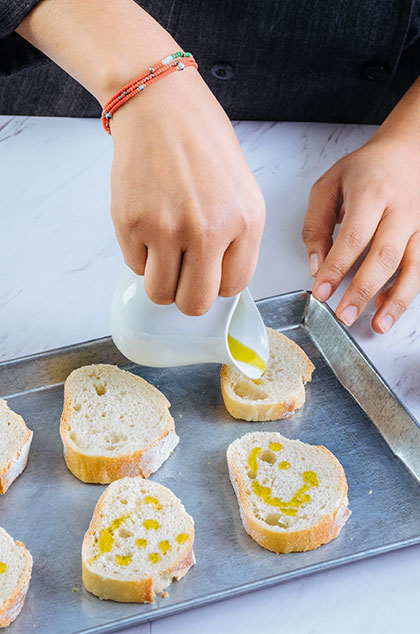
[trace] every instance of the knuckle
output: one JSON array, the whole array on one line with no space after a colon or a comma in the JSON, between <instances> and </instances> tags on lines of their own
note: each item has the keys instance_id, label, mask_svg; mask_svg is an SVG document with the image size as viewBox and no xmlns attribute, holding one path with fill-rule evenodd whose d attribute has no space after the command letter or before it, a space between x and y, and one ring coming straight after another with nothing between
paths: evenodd
<instances>
[{"instance_id":1,"label":"knuckle","mask_svg":"<svg viewBox=\"0 0 420 634\"><path fill-rule=\"evenodd\" d=\"M196 299L193 301L187 301L177 302L177 306L182 312L188 316L199 316L203 315L208 311L210 307L209 303L203 300Z\"/></svg>"},{"instance_id":2,"label":"knuckle","mask_svg":"<svg viewBox=\"0 0 420 634\"><path fill-rule=\"evenodd\" d=\"M239 230L236 235L256 234L254 233L259 232L262 227L262 219L254 209L249 212L241 213L238 222Z\"/></svg>"},{"instance_id":3,"label":"knuckle","mask_svg":"<svg viewBox=\"0 0 420 634\"><path fill-rule=\"evenodd\" d=\"M155 288L149 288L145 281L145 291L151 301L155 303L155 304L166 305L173 303L173 296L167 292L163 289Z\"/></svg>"},{"instance_id":4,"label":"knuckle","mask_svg":"<svg viewBox=\"0 0 420 634\"><path fill-rule=\"evenodd\" d=\"M139 276L143 276L144 275L145 267L141 265L135 264L133 265L128 265L131 270L137 275Z\"/></svg>"},{"instance_id":5,"label":"knuckle","mask_svg":"<svg viewBox=\"0 0 420 634\"><path fill-rule=\"evenodd\" d=\"M189 220L184 226L182 230L183 234L187 236L197 247L202 247L205 243L209 233L210 233L210 229L202 216L197 214L195 218Z\"/></svg>"},{"instance_id":6,"label":"knuckle","mask_svg":"<svg viewBox=\"0 0 420 634\"><path fill-rule=\"evenodd\" d=\"M386 184L383 179L376 178L378 179L374 179L368 183L366 183L366 190L369 191L369 195L376 201L380 203L386 201L388 194L388 189Z\"/></svg>"},{"instance_id":7,"label":"knuckle","mask_svg":"<svg viewBox=\"0 0 420 634\"><path fill-rule=\"evenodd\" d=\"M358 251L364 248L366 244L365 232L362 226L358 225L354 225L352 228L347 231L344 235L344 243L346 247L354 251Z\"/></svg>"},{"instance_id":8,"label":"knuckle","mask_svg":"<svg viewBox=\"0 0 420 634\"><path fill-rule=\"evenodd\" d=\"M304 243L308 243L316 239L320 232L318 228L313 225L306 223L303 226L301 233L302 239Z\"/></svg>"},{"instance_id":9,"label":"knuckle","mask_svg":"<svg viewBox=\"0 0 420 634\"><path fill-rule=\"evenodd\" d=\"M355 288L355 296L357 300L361 303L366 303L370 301L374 294L373 288L366 282L358 284Z\"/></svg>"},{"instance_id":10,"label":"knuckle","mask_svg":"<svg viewBox=\"0 0 420 634\"><path fill-rule=\"evenodd\" d=\"M219 295L223 297L232 297L236 295L242 291L246 286L247 282L243 283L245 284L240 284L222 285L220 288Z\"/></svg>"},{"instance_id":11,"label":"knuckle","mask_svg":"<svg viewBox=\"0 0 420 634\"><path fill-rule=\"evenodd\" d=\"M378 261L381 266L385 269L396 269L399 263L400 258L397 250L394 245L390 244L385 244L381 246L378 255Z\"/></svg>"},{"instance_id":12,"label":"knuckle","mask_svg":"<svg viewBox=\"0 0 420 634\"><path fill-rule=\"evenodd\" d=\"M165 217L161 217L157 223L156 231L159 241L165 243L169 242L173 242L178 236L179 231L176 223L169 218Z\"/></svg>"},{"instance_id":13,"label":"knuckle","mask_svg":"<svg viewBox=\"0 0 420 634\"><path fill-rule=\"evenodd\" d=\"M340 279L344 277L347 271L345 264L339 260L334 260L327 265L328 273L326 273L327 276L331 276L334 280Z\"/></svg>"},{"instance_id":14,"label":"knuckle","mask_svg":"<svg viewBox=\"0 0 420 634\"><path fill-rule=\"evenodd\" d=\"M131 257L125 256L124 255L124 260L126 264L135 274L140 276L144 275L145 267L145 263L141 261L137 260L133 260Z\"/></svg>"},{"instance_id":15,"label":"knuckle","mask_svg":"<svg viewBox=\"0 0 420 634\"><path fill-rule=\"evenodd\" d=\"M130 233L137 230L141 224L141 219L137 209L133 208L131 205L121 209L121 211L118 215L118 223L121 231L126 233Z\"/></svg>"}]
</instances>

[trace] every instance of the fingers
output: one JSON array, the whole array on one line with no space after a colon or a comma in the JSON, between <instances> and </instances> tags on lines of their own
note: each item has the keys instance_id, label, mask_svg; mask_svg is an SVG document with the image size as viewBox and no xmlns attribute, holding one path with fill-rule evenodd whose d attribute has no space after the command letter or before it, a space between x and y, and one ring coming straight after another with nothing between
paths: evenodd
<instances>
[{"instance_id":1,"label":"fingers","mask_svg":"<svg viewBox=\"0 0 420 634\"><path fill-rule=\"evenodd\" d=\"M195 234L190 235L189 244L184 254L175 302L182 312L189 315L200 315L207 312L219 295L229 297L238 293L246 287L252 278L258 258L258 251L264 227L265 207L262 197L257 197L255 204L249 209L238 215L236 227L236 237L226 242L221 239L221 235L215 236L213 228L196 226ZM223 237L228 237L226 230Z\"/></svg>"},{"instance_id":2,"label":"fingers","mask_svg":"<svg viewBox=\"0 0 420 634\"><path fill-rule=\"evenodd\" d=\"M144 239L139 230L137 219L132 217L124 207L113 202L111 206L111 213L114 224L117 239L122 251L125 263L132 271L138 275L144 275L148 251L146 244L144 243Z\"/></svg>"},{"instance_id":3,"label":"fingers","mask_svg":"<svg viewBox=\"0 0 420 634\"><path fill-rule=\"evenodd\" d=\"M251 235L247 238L241 238L237 239L230 244L224 255L222 265L222 277L219 291L219 295L226 297L231 297L242 291L250 282L253 276L256 266L258 258L258 251L261 235Z\"/></svg>"},{"instance_id":4,"label":"fingers","mask_svg":"<svg viewBox=\"0 0 420 634\"><path fill-rule=\"evenodd\" d=\"M123 243L120 239L119 242L122 247L124 255L124 260L127 265L132 271L138 275L144 275L148 253L147 245L134 243L129 246L125 246L124 241Z\"/></svg>"},{"instance_id":5,"label":"fingers","mask_svg":"<svg viewBox=\"0 0 420 634\"><path fill-rule=\"evenodd\" d=\"M389 294L390 290L390 286L389 288L385 289L379 293L378 294L375 299L375 304L377 308L379 308L385 300Z\"/></svg>"},{"instance_id":6,"label":"fingers","mask_svg":"<svg viewBox=\"0 0 420 634\"><path fill-rule=\"evenodd\" d=\"M314 184L311 190L306 214L302 230L302 238L307 249L311 274L315 276L326 257L332 245L332 236L337 219L337 210L340 205L339 194L339 182L338 177L333 177L327 174Z\"/></svg>"},{"instance_id":7,"label":"fingers","mask_svg":"<svg viewBox=\"0 0 420 634\"><path fill-rule=\"evenodd\" d=\"M199 245L195 244L183 254L182 265L175 297L175 301L178 307L183 313L193 316L198 316L207 312L217 298L220 286L222 262L222 254L215 253L204 249L200 249Z\"/></svg>"},{"instance_id":8,"label":"fingers","mask_svg":"<svg viewBox=\"0 0 420 634\"><path fill-rule=\"evenodd\" d=\"M411 302L420 290L420 232L416 232L410 239L407 245L401 264L401 270L400 274L392 287L380 294L381 299L379 307L372 321L372 326L376 332L382 334L387 332L405 311Z\"/></svg>"},{"instance_id":9,"label":"fingers","mask_svg":"<svg viewBox=\"0 0 420 634\"><path fill-rule=\"evenodd\" d=\"M408 229L402 231L400 226L395 224L395 220L392 215L388 215L379 225L368 253L364 261L355 275L350 285L336 309L337 316L347 326L352 324L375 294L382 288L398 268L404 254L409 236Z\"/></svg>"},{"instance_id":10,"label":"fingers","mask_svg":"<svg viewBox=\"0 0 420 634\"><path fill-rule=\"evenodd\" d=\"M361 255L373 236L384 210L384 202L377 197L372 196L364 189L360 191L352 191L345 201L345 210L343 220L336 240L329 252L324 263L318 272L313 289L314 296L321 301L326 301L334 292L358 257Z\"/></svg>"},{"instance_id":11,"label":"fingers","mask_svg":"<svg viewBox=\"0 0 420 634\"><path fill-rule=\"evenodd\" d=\"M182 256L181 250L173 246L160 244L149 248L144 273L144 288L149 298L154 302L158 304L170 304L174 302L175 298L179 275Z\"/></svg>"}]
</instances>

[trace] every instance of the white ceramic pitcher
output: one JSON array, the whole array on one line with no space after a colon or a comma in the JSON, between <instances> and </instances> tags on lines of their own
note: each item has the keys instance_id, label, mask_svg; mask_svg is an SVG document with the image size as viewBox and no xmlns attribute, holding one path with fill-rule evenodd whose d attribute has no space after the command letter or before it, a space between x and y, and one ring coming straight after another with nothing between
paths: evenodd
<instances>
[{"instance_id":1,"label":"white ceramic pitcher","mask_svg":"<svg viewBox=\"0 0 420 634\"><path fill-rule=\"evenodd\" d=\"M219 297L207 313L201 316L186 316L174 305L158 305L152 302L145 293L142 276L138 276L127 268L122 275L117 285L112 302L111 315L111 331L113 340L118 349L130 360L136 363L156 367L169 367L211 362L233 365L243 373L253 379L261 377L269 352L267 332L259 312L248 289L231 298ZM234 358L231 353L232 337L258 355L263 364L258 367ZM241 356L232 348L236 357Z\"/></svg>"}]
</instances>

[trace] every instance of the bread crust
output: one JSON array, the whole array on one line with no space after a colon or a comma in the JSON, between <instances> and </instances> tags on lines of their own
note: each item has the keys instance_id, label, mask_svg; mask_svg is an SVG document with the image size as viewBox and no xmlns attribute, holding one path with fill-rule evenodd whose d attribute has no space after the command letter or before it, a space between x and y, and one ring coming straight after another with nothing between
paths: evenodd
<instances>
[{"instance_id":1,"label":"bread crust","mask_svg":"<svg viewBox=\"0 0 420 634\"><path fill-rule=\"evenodd\" d=\"M18 417L22 423L25 429L25 435L20 446L0 471L0 494L4 494L15 479L22 473L26 466L28 461L31 443L33 436L33 432L27 427L23 418L14 412L13 413L14 416Z\"/></svg>"},{"instance_id":2,"label":"bread crust","mask_svg":"<svg viewBox=\"0 0 420 634\"><path fill-rule=\"evenodd\" d=\"M130 477L141 476L146 478L159 468L177 446L179 439L174 429L169 428L166 433L149 446L132 454L114 457L108 456L94 456L82 453L74 448L66 433L65 424L60 426L60 432L64 448L64 459L71 473L84 483L96 483L107 484L126 476ZM156 456L159 456L159 460L155 460Z\"/></svg>"},{"instance_id":3,"label":"bread crust","mask_svg":"<svg viewBox=\"0 0 420 634\"><path fill-rule=\"evenodd\" d=\"M348 502L347 495L348 487L343 467L334 455L325 446L316 446L321 450L327 453L329 458L335 462L338 468L339 478L342 488L342 497L335 511L331 514L323 516L317 525L304 530L279 532L269 528L267 524L254 516L249 504L249 498L245 492L245 485L228 448L227 459L230 479L238 501L242 522L247 533L261 546L273 552L284 554L292 552L302 552L312 550L333 540L338 534L352 512L347 508Z\"/></svg>"},{"instance_id":4,"label":"bread crust","mask_svg":"<svg viewBox=\"0 0 420 634\"><path fill-rule=\"evenodd\" d=\"M295 411L303 406L305 402L305 390L303 385L300 395L289 397L286 401L278 403L248 402L234 400L227 391L226 386L229 382L228 374L229 372L229 366L223 365L221 371L221 387L222 395L226 409L232 417L249 422L263 422L288 418L293 415Z\"/></svg>"},{"instance_id":5,"label":"bread crust","mask_svg":"<svg viewBox=\"0 0 420 634\"><path fill-rule=\"evenodd\" d=\"M32 568L32 557L30 553L22 542L16 541L15 543L18 547L23 549L25 560L25 569L20 582L14 593L0 610L0 627L6 627L17 618L23 607L30 581Z\"/></svg>"},{"instance_id":6,"label":"bread crust","mask_svg":"<svg viewBox=\"0 0 420 634\"><path fill-rule=\"evenodd\" d=\"M303 406L305 402L305 389L304 384L311 381L312 374L315 369L314 365L300 346L293 341L286 337L289 346L295 349L298 356L304 360L304 368L302 376L302 386L298 393L290 395L285 401L281 402L248 401L237 399L230 393L229 388L231 381L229 375L232 369L227 365L223 365L221 369L221 389L224 403L227 410L232 417L249 422L263 422L288 418L293 415L295 411ZM268 333L274 333L278 337L285 338L285 335L267 327Z\"/></svg>"},{"instance_id":7,"label":"bread crust","mask_svg":"<svg viewBox=\"0 0 420 634\"><path fill-rule=\"evenodd\" d=\"M100 497L95 508L93 516L88 529L84 537L82 547L82 578L85 589L102 599L118 601L118 602L147 603L153 602L156 594L170 585L173 580L180 580L196 562L193 550L194 527L190 533L191 544L186 553L182 555L167 572L167 582L160 587L155 588L152 576L136 580L124 580L106 577L92 571L85 562L85 552L93 538L93 534L100 521L100 515L107 496L107 490L105 490Z\"/></svg>"},{"instance_id":8,"label":"bread crust","mask_svg":"<svg viewBox=\"0 0 420 634\"><path fill-rule=\"evenodd\" d=\"M70 437L69 421L71 410L71 389L67 380L64 387L64 404L60 424L60 434L63 444L63 451L66 464L71 473L84 483L94 483L107 484L126 476L131 477L140 476L147 478L160 467L173 451L179 442L179 438L176 433L174 421L171 415L167 412L165 428L158 439L134 453L117 456L93 455L80 451ZM170 404L167 398L161 393L162 405L169 408Z\"/></svg>"}]
</instances>

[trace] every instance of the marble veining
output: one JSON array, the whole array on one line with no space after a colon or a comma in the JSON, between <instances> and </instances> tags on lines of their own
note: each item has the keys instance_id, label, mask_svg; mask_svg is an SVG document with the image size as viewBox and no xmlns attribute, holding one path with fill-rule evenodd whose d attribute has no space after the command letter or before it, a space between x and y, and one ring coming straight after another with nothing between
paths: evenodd
<instances>
[{"instance_id":1,"label":"marble veining","mask_svg":"<svg viewBox=\"0 0 420 634\"><path fill-rule=\"evenodd\" d=\"M115 237L109 211L110 198L109 175L112 156L112 142L96 120L4 117L0 118L1 204L0 221L0 361L109 334L109 306L113 290L122 268L122 259ZM386 634L419 634L418 621L414 619L414 607L418 601L418 571L420 567L420 550L418 546L319 574L140 626L129 631L138 634L241 632L335 634ZM311 287L306 255L300 234L311 185L338 159L362 145L374 131L374 126L291 123L235 122L235 129L245 154L263 190L267 205L267 222L258 267L250 288L255 298ZM363 349L410 411L420 420L420 353L419 296L387 337L375 334L369 326L375 308L371 305L350 331ZM330 302L335 307L343 292L342 288ZM281 624L271 617L281 613Z\"/></svg>"}]
</instances>

